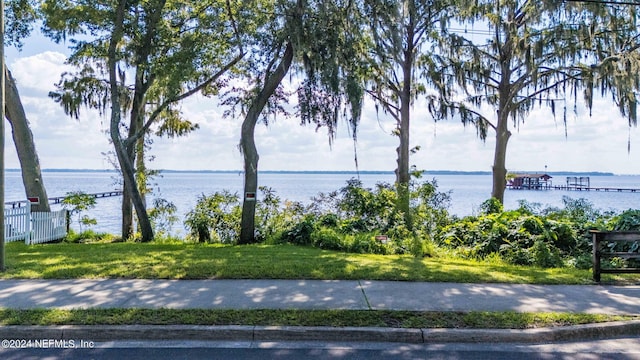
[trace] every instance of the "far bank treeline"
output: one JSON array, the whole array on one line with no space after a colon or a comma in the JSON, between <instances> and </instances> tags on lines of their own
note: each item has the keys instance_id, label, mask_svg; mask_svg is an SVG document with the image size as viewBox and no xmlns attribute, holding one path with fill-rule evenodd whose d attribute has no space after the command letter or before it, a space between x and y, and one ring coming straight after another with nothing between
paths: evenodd
<instances>
[{"instance_id":1,"label":"far bank treeline","mask_svg":"<svg viewBox=\"0 0 640 360\"><path fill-rule=\"evenodd\" d=\"M598 2L452 0L446 1L406 0L220 0L188 1L154 0L143 1L121 0L107 1L7 0L7 44L20 46L36 23L52 41L72 44L68 61L77 71L63 74L50 96L70 116L82 120L82 109L90 108L108 116L115 165L121 170L124 184L122 238L133 237L135 213L141 241L152 241L154 231L146 204L147 180L154 172L146 167L146 152L153 136L186 136L199 127L180 113L180 102L197 93L211 98L212 106L223 104L227 115L243 119L238 125L245 175L238 243L257 242L258 151L253 135L258 122L268 123L272 115L287 113L286 100L296 94L295 114L302 124L325 129L331 143L339 120L349 123L355 142L364 98L372 99L383 116L395 119L398 139L395 196L391 212L414 238L423 219L413 210L410 155L420 149L408 147L412 108L416 99L423 97L434 120L452 118L476 127L480 139L496 136L492 196L501 204L506 184L506 158L510 127L517 126L535 106L548 107L566 123L567 111L582 97L590 108L595 93L608 95L631 125L636 122L640 37L635 6ZM25 176L25 186L38 183L44 189L39 173ZM36 162L21 167L40 169Z\"/></svg>"}]
</instances>

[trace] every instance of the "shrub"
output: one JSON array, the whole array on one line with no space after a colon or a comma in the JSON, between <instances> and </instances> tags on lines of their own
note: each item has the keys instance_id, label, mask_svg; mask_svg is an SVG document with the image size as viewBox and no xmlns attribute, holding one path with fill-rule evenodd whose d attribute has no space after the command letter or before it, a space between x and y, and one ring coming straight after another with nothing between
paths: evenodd
<instances>
[{"instance_id":1,"label":"shrub","mask_svg":"<svg viewBox=\"0 0 640 360\"><path fill-rule=\"evenodd\" d=\"M344 244L359 243L354 251L361 252L370 245L361 235L378 234L387 234L391 241L384 249L375 244L370 247L374 251L380 251L398 253L411 253L417 256L422 256L425 251L425 244L422 238L431 238L435 236L437 229L449 223L449 216L446 210L450 202L450 194L438 192L436 181L420 183L412 182L410 188L410 209L414 227L410 228L405 224L405 217L402 211L397 209L398 198L397 189L393 186L386 183L379 183L373 188L363 188L361 181L354 179L347 181L347 185L338 191L327 194L320 194L313 199L313 203L308 209L318 217L318 226L334 229L336 233L342 237L343 247L347 249L351 247Z\"/></svg>"},{"instance_id":2,"label":"shrub","mask_svg":"<svg viewBox=\"0 0 640 360\"><path fill-rule=\"evenodd\" d=\"M495 214L500 213L503 211L503 204L497 199L492 197L481 204L479 208L479 211L481 215Z\"/></svg>"},{"instance_id":3,"label":"shrub","mask_svg":"<svg viewBox=\"0 0 640 360\"><path fill-rule=\"evenodd\" d=\"M292 244L301 245L312 245L311 235L315 228L315 217L312 215L307 215L298 222L293 225L290 229L283 232L281 242L287 242Z\"/></svg>"},{"instance_id":4,"label":"shrub","mask_svg":"<svg viewBox=\"0 0 640 360\"><path fill-rule=\"evenodd\" d=\"M450 204L451 198L450 193L438 192L436 179L421 183L413 183L411 186L411 209L413 220L413 230L428 238L433 238L440 228L450 223L449 215L447 210Z\"/></svg>"},{"instance_id":5,"label":"shrub","mask_svg":"<svg viewBox=\"0 0 640 360\"><path fill-rule=\"evenodd\" d=\"M623 212L618 216L614 217L611 221L610 227L614 231L640 231L640 210L634 210L630 209Z\"/></svg>"},{"instance_id":6,"label":"shrub","mask_svg":"<svg viewBox=\"0 0 640 360\"><path fill-rule=\"evenodd\" d=\"M380 241L375 239L375 233L360 233L353 235L347 235L345 238L346 251L356 253L360 253L383 254L383 255L392 253L393 251L389 244L385 244Z\"/></svg>"},{"instance_id":7,"label":"shrub","mask_svg":"<svg viewBox=\"0 0 640 360\"><path fill-rule=\"evenodd\" d=\"M562 256L570 256L577 257L581 252L577 251L579 244L576 226L572 223L563 219L553 220L550 216L534 215L528 207L522 207L518 210L484 214L476 217L467 217L443 228L436 239L439 244L457 250L462 256L471 258L484 259L497 252L507 262L519 265L534 265L542 267L555 267L563 265Z\"/></svg>"},{"instance_id":8,"label":"shrub","mask_svg":"<svg viewBox=\"0 0 640 360\"><path fill-rule=\"evenodd\" d=\"M582 198L578 199L573 199L564 195L562 200L564 205L564 209L563 212L570 221L577 223L586 223L595 221L599 217L601 216L600 212L594 207L593 203L587 200Z\"/></svg>"},{"instance_id":9,"label":"shrub","mask_svg":"<svg viewBox=\"0 0 640 360\"><path fill-rule=\"evenodd\" d=\"M533 262L529 252L525 249L517 246L513 246L509 244L504 244L500 249L499 253L502 259L503 259L509 263L517 265L531 265Z\"/></svg>"},{"instance_id":10,"label":"shrub","mask_svg":"<svg viewBox=\"0 0 640 360\"><path fill-rule=\"evenodd\" d=\"M310 237L311 241L314 246L322 249L333 250L344 250L345 248L342 238L334 229L324 227L320 227L312 232Z\"/></svg>"},{"instance_id":11,"label":"shrub","mask_svg":"<svg viewBox=\"0 0 640 360\"><path fill-rule=\"evenodd\" d=\"M284 204L273 189L260 185L259 189L262 194L262 199L257 201L256 208L255 231L255 241L262 242L276 243L287 242L285 234L292 229L295 223L302 219L308 210L299 202L284 201Z\"/></svg>"},{"instance_id":12,"label":"shrub","mask_svg":"<svg viewBox=\"0 0 640 360\"><path fill-rule=\"evenodd\" d=\"M583 253L583 254L576 255L578 256L568 258L565 264L568 267L574 267L572 268L587 270L591 268L593 263L592 259L592 255L587 253Z\"/></svg>"},{"instance_id":13,"label":"shrub","mask_svg":"<svg viewBox=\"0 0 640 360\"><path fill-rule=\"evenodd\" d=\"M270 237L279 230L283 221L283 215L280 208L281 201L273 189L261 185L258 189L262 194L262 200L256 200L255 227L255 237L256 242L261 242Z\"/></svg>"},{"instance_id":14,"label":"shrub","mask_svg":"<svg viewBox=\"0 0 640 360\"><path fill-rule=\"evenodd\" d=\"M93 196L82 191L75 191L71 192L68 192L62 201L63 208L69 210L69 217L77 213L79 228L82 232L83 226L97 225L97 220L81 214L83 212L92 209L96 206L96 198Z\"/></svg>"},{"instance_id":15,"label":"shrub","mask_svg":"<svg viewBox=\"0 0 640 360\"><path fill-rule=\"evenodd\" d=\"M203 195L199 197L195 208L187 213L185 219L185 225L190 232L190 236L196 238L198 242L212 241L224 243L234 243L237 239L240 229L240 220L241 210L238 195L224 190L221 192L217 192L212 195L208 196Z\"/></svg>"},{"instance_id":16,"label":"shrub","mask_svg":"<svg viewBox=\"0 0 640 360\"><path fill-rule=\"evenodd\" d=\"M546 242L541 239L537 239L534 243L530 250L534 265L544 268L560 267L563 265L562 260L557 249L552 247Z\"/></svg>"},{"instance_id":17,"label":"shrub","mask_svg":"<svg viewBox=\"0 0 640 360\"><path fill-rule=\"evenodd\" d=\"M336 228L339 226L340 220L338 216L334 213L325 213L327 214L322 214L318 220L318 224L322 226Z\"/></svg>"},{"instance_id":18,"label":"shrub","mask_svg":"<svg viewBox=\"0 0 640 360\"><path fill-rule=\"evenodd\" d=\"M76 243L109 242L116 242L116 237L111 234L102 232L98 233L90 229L79 232L75 232L72 228L67 234L63 240L65 242L72 243Z\"/></svg>"},{"instance_id":19,"label":"shrub","mask_svg":"<svg viewBox=\"0 0 640 360\"><path fill-rule=\"evenodd\" d=\"M179 219L177 215L177 208L174 203L162 198L156 198L153 202L153 207L148 210L150 220L157 237L170 237L171 228Z\"/></svg>"}]
</instances>

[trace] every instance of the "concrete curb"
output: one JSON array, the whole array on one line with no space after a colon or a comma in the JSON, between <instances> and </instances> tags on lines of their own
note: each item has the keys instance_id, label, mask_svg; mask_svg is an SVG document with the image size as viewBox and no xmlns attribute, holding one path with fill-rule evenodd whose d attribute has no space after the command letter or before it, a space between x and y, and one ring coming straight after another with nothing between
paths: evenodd
<instances>
[{"instance_id":1,"label":"concrete curb","mask_svg":"<svg viewBox=\"0 0 640 360\"><path fill-rule=\"evenodd\" d=\"M256 326L144 325L101 325L97 326L81 325L46 326L0 326L0 339L41 340L49 339L94 341L95 342L125 340L189 340L212 341L307 341L364 342L429 343L471 343L492 342L515 343L538 343L605 338L624 336L640 336L640 320L627 321L549 328L519 330L509 329L411 329L364 327L300 327Z\"/></svg>"}]
</instances>

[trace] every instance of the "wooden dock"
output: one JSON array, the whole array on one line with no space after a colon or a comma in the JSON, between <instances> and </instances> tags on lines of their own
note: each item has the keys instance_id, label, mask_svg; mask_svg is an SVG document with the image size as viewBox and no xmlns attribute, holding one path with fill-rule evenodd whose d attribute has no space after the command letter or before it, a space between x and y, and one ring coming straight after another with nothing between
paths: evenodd
<instances>
[{"instance_id":1,"label":"wooden dock","mask_svg":"<svg viewBox=\"0 0 640 360\"><path fill-rule=\"evenodd\" d=\"M614 192L630 192L634 193L636 192L640 192L640 189L630 188L626 188L604 187L592 187L570 186L566 186L553 186L552 188L556 190L579 191L591 191Z\"/></svg>"},{"instance_id":2,"label":"wooden dock","mask_svg":"<svg viewBox=\"0 0 640 360\"><path fill-rule=\"evenodd\" d=\"M547 174L516 174L507 184L507 189L518 190L554 190L577 191L615 192L621 192L640 193L640 188L603 187L591 186L590 177L582 177L570 176L566 177L566 183L562 185L553 185L550 180L551 176Z\"/></svg>"},{"instance_id":3,"label":"wooden dock","mask_svg":"<svg viewBox=\"0 0 640 360\"><path fill-rule=\"evenodd\" d=\"M86 194L93 197L97 199L109 197L120 196L123 194L123 190L116 190L112 191L98 193ZM27 200L20 200L16 201L5 202L5 207L17 208L25 206L30 202ZM54 197L48 198L50 204L61 204L66 197L67 196L61 196L59 197Z\"/></svg>"}]
</instances>

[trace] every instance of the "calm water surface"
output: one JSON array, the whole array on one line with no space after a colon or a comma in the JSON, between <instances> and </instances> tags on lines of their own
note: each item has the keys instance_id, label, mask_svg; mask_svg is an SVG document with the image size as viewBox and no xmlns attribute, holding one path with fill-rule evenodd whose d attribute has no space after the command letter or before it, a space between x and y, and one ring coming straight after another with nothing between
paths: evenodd
<instances>
[{"instance_id":1,"label":"calm water surface","mask_svg":"<svg viewBox=\"0 0 640 360\"><path fill-rule=\"evenodd\" d=\"M152 197L159 197L172 201L177 207L182 216L195 206L198 196L204 194L208 195L224 189L234 192L241 193L243 181L242 173L166 173L154 179L154 193ZM585 198L601 209L622 211L631 208L640 209L640 192L584 192L553 190L541 191L507 190L505 196L505 208L510 209L517 208L519 200L538 203L545 207L550 206L562 207L564 195L575 199ZM354 174L311 174L270 173L260 174L259 184L273 188L280 198L307 203L318 193L334 191L344 186L347 180L353 178ZM424 180L436 178L440 191L450 191L452 200L449 209L450 213L460 216L475 214L479 205L491 195L491 175L425 175ZM62 196L71 191L83 191L89 193L103 192L121 188L113 172L44 172L43 176L49 197ZM86 214L98 219L98 225L92 228L100 231L119 232L121 197L108 198L98 199L96 208ZM591 176L591 187L633 188L640 189L640 176ZM7 172L5 180L5 201L22 200L25 196L19 172ZM365 187L371 187L380 182L392 183L395 177L391 172L383 174L361 174L360 178ZM556 176L553 180L557 186L565 183L565 176Z\"/></svg>"}]
</instances>

